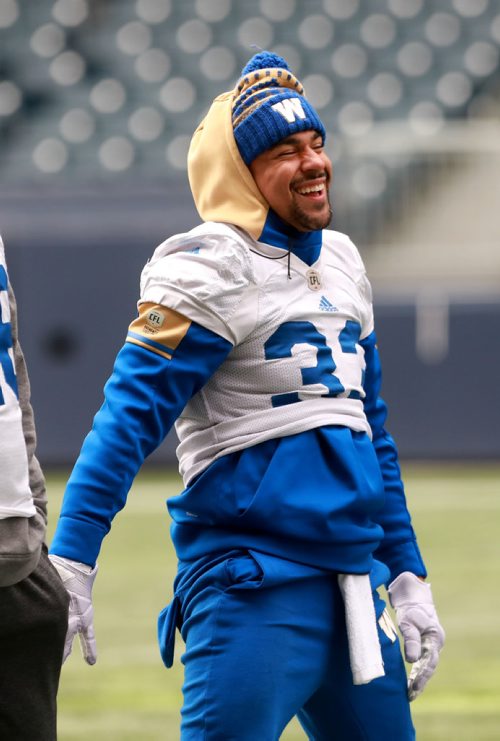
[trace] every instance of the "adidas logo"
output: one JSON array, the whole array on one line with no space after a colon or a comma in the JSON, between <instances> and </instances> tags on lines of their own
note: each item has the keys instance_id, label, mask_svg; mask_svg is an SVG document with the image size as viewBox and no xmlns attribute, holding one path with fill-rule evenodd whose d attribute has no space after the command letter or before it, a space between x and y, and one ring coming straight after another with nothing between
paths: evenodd
<instances>
[{"instance_id":1,"label":"adidas logo","mask_svg":"<svg viewBox=\"0 0 500 741\"><path fill-rule=\"evenodd\" d=\"M337 312L338 308L334 305L323 295L320 300L319 304L319 308L321 311L332 312Z\"/></svg>"}]
</instances>

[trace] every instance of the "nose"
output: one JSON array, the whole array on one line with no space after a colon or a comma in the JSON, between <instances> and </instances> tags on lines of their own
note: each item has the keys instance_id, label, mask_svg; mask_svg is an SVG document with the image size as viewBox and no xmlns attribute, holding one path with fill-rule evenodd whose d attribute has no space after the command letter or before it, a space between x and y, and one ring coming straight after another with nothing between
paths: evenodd
<instances>
[{"instance_id":1,"label":"nose","mask_svg":"<svg viewBox=\"0 0 500 741\"><path fill-rule=\"evenodd\" d=\"M302 169L307 170L319 170L323 171L325 168L324 161L322 155L322 153L315 148L311 146L306 146L303 151L302 164Z\"/></svg>"}]
</instances>

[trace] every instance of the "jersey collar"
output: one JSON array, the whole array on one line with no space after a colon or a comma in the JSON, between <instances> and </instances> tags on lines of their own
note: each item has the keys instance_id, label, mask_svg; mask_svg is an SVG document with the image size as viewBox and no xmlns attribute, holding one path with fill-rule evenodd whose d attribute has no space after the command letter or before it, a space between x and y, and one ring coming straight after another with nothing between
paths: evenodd
<instances>
[{"instance_id":1,"label":"jersey collar","mask_svg":"<svg viewBox=\"0 0 500 741\"><path fill-rule=\"evenodd\" d=\"M274 211L270 209L264 225L264 228L260 236L259 241L294 253L297 257L308 265L312 265L319 258L322 242L322 230L317 230L309 232L302 232L284 222Z\"/></svg>"}]
</instances>

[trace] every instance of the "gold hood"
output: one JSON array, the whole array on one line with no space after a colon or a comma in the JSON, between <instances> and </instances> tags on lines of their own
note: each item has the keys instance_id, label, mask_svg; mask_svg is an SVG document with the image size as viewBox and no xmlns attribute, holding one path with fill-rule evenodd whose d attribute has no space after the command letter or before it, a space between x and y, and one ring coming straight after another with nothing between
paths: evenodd
<instances>
[{"instance_id":1,"label":"gold hood","mask_svg":"<svg viewBox=\"0 0 500 741\"><path fill-rule=\"evenodd\" d=\"M195 205L202 220L235 224L257 239L261 236L269 210L269 205L260 192L248 168L242 160L233 135L232 116L232 105L237 89L220 95L214 100L207 114L194 133L188 153L188 177Z\"/></svg>"}]
</instances>

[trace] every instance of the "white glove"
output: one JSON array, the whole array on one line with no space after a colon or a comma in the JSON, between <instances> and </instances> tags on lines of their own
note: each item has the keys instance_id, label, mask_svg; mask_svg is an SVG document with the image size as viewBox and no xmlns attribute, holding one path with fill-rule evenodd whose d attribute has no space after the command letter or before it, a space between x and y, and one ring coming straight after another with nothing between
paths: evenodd
<instances>
[{"instance_id":1,"label":"white glove","mask_svg":"<svg viewBox=\"0 0 500 741\"><path fill-rule=\"evenodd\" d=\"M93 569L88 565L61 557L50 553L49 558L59 574L70 596L68 627L65 644L63 659L63 664L72 651L73 641L78 632L84 660L90 665L95 664L97 659L96 643L93 623L92 588L97 571L97 564Z\"/></svg>"},{"instance_id":2,"label":"white glove","mask_svg":"<svg viewBox=\"0 0 500 741\"><path fill-rule=\"evenodd\" d=\"M388 586L388 593L391 604L395 611L397 620L404 642L404 651L406 660L413 664L408 681L408 696L410 701L414 700L422 691L437 667L440 651L444 645L445 633L439 622L433 601L430 585L426 583L410 572L403 572Z\"/></svg>"}]
</instances>

